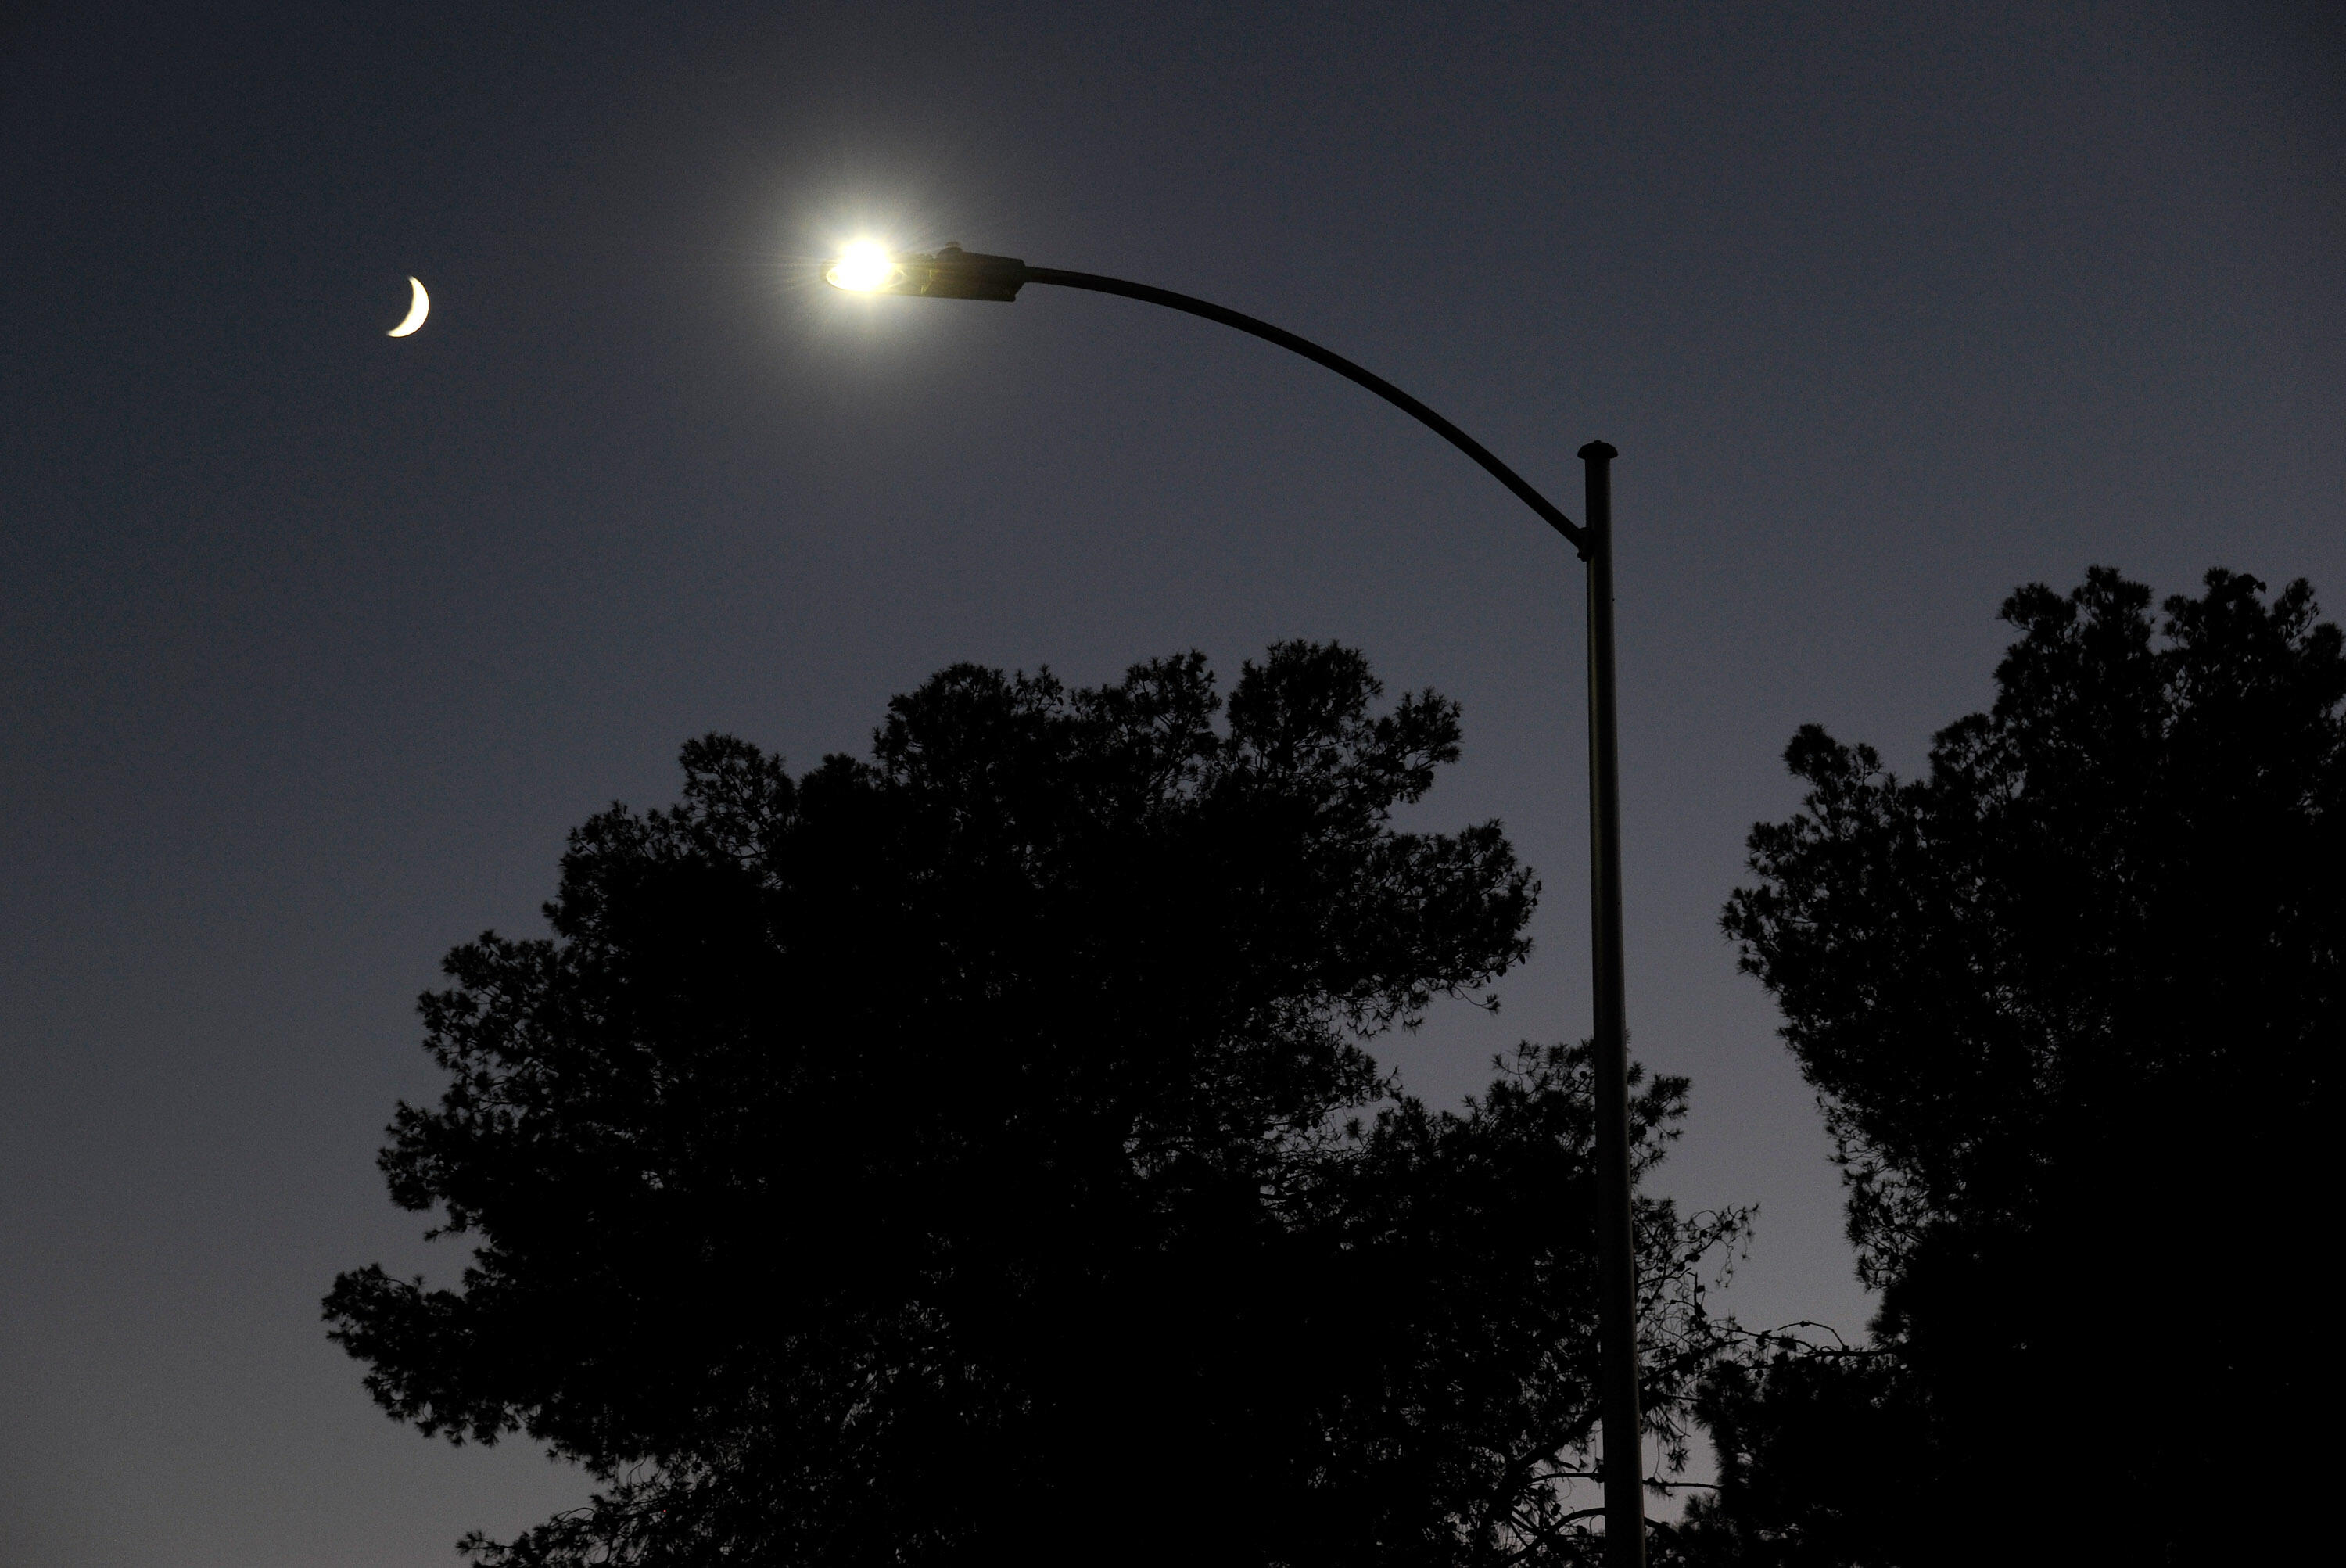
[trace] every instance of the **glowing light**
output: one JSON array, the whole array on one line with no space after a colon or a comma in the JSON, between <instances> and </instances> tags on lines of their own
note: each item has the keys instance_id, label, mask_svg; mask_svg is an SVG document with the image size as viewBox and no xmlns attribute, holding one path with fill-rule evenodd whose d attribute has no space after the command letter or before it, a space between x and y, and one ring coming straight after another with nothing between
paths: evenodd
<instances>
[{"instance_id":1,"label":"glowing light","mask_svg":"<svg viewBox=\"0 0 2346 1568\"><path fill-rule=\"evenodd\" d=\"M423 323L429 311L430 302L427 291L418 280L411 277L412 293L411 306L405 318L395 327L390 330L387 335L395 338L402 338L413 334Z\"/></svg>"},{"instance_id":2,"label":"glowing light","mask_svg":"<svg viewBox=\"0 0 2346 1568\"><path fill-rule=\"evenodd\" d=\"M887 249L875 241L856 241L844 249L835 264L825 272L826 281L845 290L870 292L883 290L901 279L902 271L892 260Z\"/></svg>"}]
</instances>

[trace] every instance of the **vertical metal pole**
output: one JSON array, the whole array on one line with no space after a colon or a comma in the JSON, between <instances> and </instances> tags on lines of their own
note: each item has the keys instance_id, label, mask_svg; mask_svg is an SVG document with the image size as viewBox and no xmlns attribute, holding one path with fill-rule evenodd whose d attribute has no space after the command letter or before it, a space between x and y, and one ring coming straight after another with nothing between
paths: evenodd
<instances>
[{"instance_id":1,"label":"vertical metal pole","mask_svg":"<svg viewBox=\"0 0 2346 1568\"><path fill-rule=\"evenodd\" d=\"M1643 1463L1637 1340L1636 1287L1628 1125L1618 792L1612 538L1608 463L1618 453L1607 443L1594 441L1579 450L1586 467L1586 498L1592 914L1597 1152L1600 1184L1598 1226L1600 1308L1599 1335L1606 1568L1644 1568Z\"/></svg>"}]
</instances>

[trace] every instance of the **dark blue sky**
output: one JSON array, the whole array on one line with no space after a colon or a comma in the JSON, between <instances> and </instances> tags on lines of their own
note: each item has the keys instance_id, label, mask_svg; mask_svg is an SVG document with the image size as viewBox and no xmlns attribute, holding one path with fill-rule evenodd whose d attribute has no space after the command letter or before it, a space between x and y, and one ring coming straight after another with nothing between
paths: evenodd
<instances>
[{"instance_id":1,"label":"dark blue sky","mask_svg":"<svg viewBox=\"0 0 2346 1568\"><path fill-rule=\"evenodd\" d=\"M321 1335L315 1303L337 1268L452 1268L383 1198L371 1159L394 1099L434 1093L411 1009L444 949L485 927L534 932L565 830L609 799L666 800L680 739L728 728L805 763L862 742L889 694L959 658L1104 678L1137 657L1202 647L1228 671L1274 637L1344 637L1398 686L1436 685L1465 704L1469 755L1423 809L1437 822L1501 815L1547 882L1536 952L1494 1019L1446 1012L1391 1055L1433 1097L1468 1091L1494 1048L1586 1027L1578 572L1564 545L1461 457L1341 380L1224 330L1117 300L1036 290L1014 307L844 300L813 282L815 260L856 232L1005 252L1198 292L1321 340L1424 397L1578 513L1578 445L1616 443L1631 1020L1641 1055L1695 1078L1696 1115L1665 1184L1691 1203L1760 1202L1757 1247L1727 1299L1748 1320L1862 1323L1818 1117L1714 924L1750 821L1792 804L1777 754L1810 718L1912 767L1933 729L1986 699L2004 593L2106 562L2173 592L2217 563L2346 596L2346 40L2334 5L36 5L0 33L0 250L15 299L0 363L0 1563L166 1568L444 1564L463 1529L512 1530L581 1490L525 1449L448 1451L386 1421ZM436 300L421 334L391 341L413 272Z\"/></svg>"}]
</instances>

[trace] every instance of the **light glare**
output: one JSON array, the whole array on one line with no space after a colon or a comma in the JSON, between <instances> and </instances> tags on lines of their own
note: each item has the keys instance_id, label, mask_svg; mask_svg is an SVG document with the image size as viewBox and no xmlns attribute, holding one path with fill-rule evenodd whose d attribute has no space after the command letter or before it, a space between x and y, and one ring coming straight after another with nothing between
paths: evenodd
<instances>
[{"instance_id":1,"label":"light glare","mask_svg":"<svg viewBox=\"0 0 2346 1568\"><path fill-rule=\"evenodd\" d=\"M844 249L834 265L825 272L826 280L835 287L852 291L875 291L886 288L902 275L885 247L875 241L856 241Z\"/></svg>"}]
</instances>

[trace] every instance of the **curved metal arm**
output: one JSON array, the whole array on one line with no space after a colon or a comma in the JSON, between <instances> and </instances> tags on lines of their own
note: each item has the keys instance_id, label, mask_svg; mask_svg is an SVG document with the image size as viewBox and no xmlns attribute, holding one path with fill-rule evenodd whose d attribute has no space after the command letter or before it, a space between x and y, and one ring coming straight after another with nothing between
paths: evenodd
<instances>
[{"instance_id":1,"label":"curved metal arm","mask_svg":"<svg viewBox=\"0 0 2346 1568\"><path fill-rule=\"evenodd\" d=\"M1589 552L1586 532L1471 436L1425 404L1367 370L1309 341L1258 319L1189 296L1138 283L1093 274L1025 266L1021 281L1064 286L1125 297L1183 311L1254 335L1319 363L1382 398L1434 432L1484 468L1571 543L1585 560Z\"/></svg>"}]
</instances>

